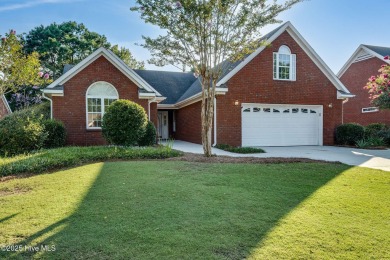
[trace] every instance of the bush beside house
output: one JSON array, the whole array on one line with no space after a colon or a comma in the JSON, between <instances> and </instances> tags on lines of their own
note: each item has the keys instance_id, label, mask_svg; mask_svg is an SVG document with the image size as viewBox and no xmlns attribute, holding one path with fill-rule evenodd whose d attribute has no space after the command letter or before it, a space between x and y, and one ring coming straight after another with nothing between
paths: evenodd
<instances>
[{"instance_id":1,"label":"bush beside house","mask_svg":"<svg viewBox=\"0 0 390 260\"><path fill-rule=\"evenodd\" d=\"M43 148L50 148L63 146L65 142L65 129L62 123L58 121L49 119L50 117L50 106L47 102L39 105L33 106L13 113L7 116L0 121L0 156L10 156L29 152Z\"/></svg>"},{"instance_id":2,"label":"bush beside house","mask_svg":"<svg viewBox=\"0 0 390 260\"><path fill-rule=\"evenodd\" d=\"M382 123L373 123L366 126L361 125L356 123L348 123L338 126L336 129L336 143L342 145L355 145L360 148L381 147L386 145L390 145L390 128Z\"/></svg>"},{"instance_id":3,"label":"bush beside house","mask_svg":"<svg viewBox=\"0 0 390 260\"><path fill-rule=\"evenodd\" d=\"M146 113L143 107L134 102L127 100L117 100L110 105L107 109L103 117L102 128L102 132L104 137L107 141L110 144L126 146L133 146L138 144L140 140L145 134L145 132L148 120Z\"/></svg>"}]
</instances>

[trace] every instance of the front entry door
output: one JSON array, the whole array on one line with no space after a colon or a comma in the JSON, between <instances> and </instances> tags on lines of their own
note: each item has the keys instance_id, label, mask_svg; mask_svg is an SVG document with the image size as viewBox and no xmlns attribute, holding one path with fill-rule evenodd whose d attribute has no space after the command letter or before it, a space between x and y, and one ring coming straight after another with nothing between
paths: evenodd
<instances>
[{"instance_id":1,"label":"front entry door","mask_svg":"<svg viewBox=\"0 0 390 260\"><path fill-rule=\"evenodd\" d=\"M158 111L158 134L159 138L164 139L168 139L168 111Z\"/></svg>"}]
</instances>

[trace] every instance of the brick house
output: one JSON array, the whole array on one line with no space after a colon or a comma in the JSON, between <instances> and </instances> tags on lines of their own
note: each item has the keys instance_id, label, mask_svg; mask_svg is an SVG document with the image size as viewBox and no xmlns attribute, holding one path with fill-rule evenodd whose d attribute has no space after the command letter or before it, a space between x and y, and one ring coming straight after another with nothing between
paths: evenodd
<instances>
[{"instance_id":1,"label":"brick house","mask_svg":"<svg viewBox=\"0 0 390 260\"><path fill-rule=\"evenodd\" d=\"M12 112L7 101L7 100L4 95L1 95L0 98L0 119L1 119Z\"/></svg>"},{"instance_id":2,"label":"brick house","mask_svg":"<svg viewBox=\"0 0 390 260\"><path fill-rule=\"evenodd\" d=\"M343 84L357 96L345 103L343 107L344 113L343 120L345 123L350 122L355 122L364 125L380 122L390 125L390 111L382 110L373 106L370 103L369 95L367 90L363 88L366 84L371 76L375 76L379 74L378 70L380 69L382 64L390 64L390 61L384 59L385 56L390 55L390 47L384 47L365 45L360 45L341 69L337 75Z\"/></svg>"},{"instance_id":3,"label":"brick house","mask_svg":"<svg viewBox=\"0 0 390 260\"><path fill-rule=\"evenodd\" d=\"M333 145L334 141L334 128L342 122L342 100L353 96L331 71L292 25L287 22L263 37L271 44L261 47L239 62L223 62L223 74L217 84L215 103L214 132L214 144L221 143L239 146ZM85 145L104 144L101 132L101 119L107 105L118 98L131 100L143 106L150 119L156 125L160 138L172 138L201 144L201 122L200 118L201 86L198 79L190 73L138 70L132 70L110 51L100 48L80 63L66 71L63 75L44 90L44 94L52 101L52 116L64 122L68 133L68 144Z\"/></svg>"}]
</instances>

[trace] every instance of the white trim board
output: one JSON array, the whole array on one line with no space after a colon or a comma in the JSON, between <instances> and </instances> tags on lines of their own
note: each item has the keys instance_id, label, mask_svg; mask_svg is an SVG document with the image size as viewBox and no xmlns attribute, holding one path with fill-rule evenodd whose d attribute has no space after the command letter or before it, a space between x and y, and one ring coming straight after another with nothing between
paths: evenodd
<instances>
[{"instance_id":1,"label":"white trim board","mask_svg":"<svg viewBox=\"0 0 390 260\"><path fill-rule=\"evenodd\" d=\"M340 78L347 70L351 65L351 64L355 62L357 55L361 52L359 51L363 50L374 57L375 57L388 64L390 64L390 60L385 60L383 56L373 51L362 44L360 44L353 54L351 56L343 66L337 74L338 78Z\"/></svg>"},{"instance_id":2,"label":"white trim board","mask_svg":"<svg viewBox=\"0 0 390 260\"><path fill-rule=\"evenodd\" d=\"M53 82L45 89L53 88L58 85L62 85L93 62L102 56L104 57L133 82L140 88L144 89L148 91L156 93L157 96L163 96L151 86L130 68L118 57L110 51L102 47L101 47L95 51L90 55L68 71Z\"/></svg>"}]
</instances>

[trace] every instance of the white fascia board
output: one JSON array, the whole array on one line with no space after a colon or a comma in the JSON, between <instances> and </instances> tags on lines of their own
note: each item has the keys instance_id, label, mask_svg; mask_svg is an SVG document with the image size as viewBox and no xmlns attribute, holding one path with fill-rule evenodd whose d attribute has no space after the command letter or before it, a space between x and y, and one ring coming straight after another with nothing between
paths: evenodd
<instances>
[{"instance_id":1,"label":"white fascia board","mask_svg":"<svg viewBox=\"0 0 390 260\"><path fill-rule=\"evenodd\" d=\"M347 61L339 71L337 74L338 78L340 78L349 67L355 59L357 54L359 53L362 48L362 45L359 45L359 46Z\"/></svg>"},{"instance_id":2,"label":"white fascia board","mask_svg":"<svg viewBox=\"0 0 390 260\"><path fill-rule=\"evenodd\" d=\"M94 61L100 57L103 56L125 75L133 82L139 87L156 93L156 95L161 96L161 94L152 87L137 74L131 69L118 57L110 51L102 47L98 49L67 72L61 76L46 88L53 88L58 85L62 85L71 78Z\"/></svg>"},{"instance_id":3,"label":"white fascia board","mask_svg":"<svg viewBox=\"0 0 390 260\"><path fill-rule=\"evenodd\" d=\"M176 105L170 104L157 104L157 108L160 109L178 109L178 107L174 106Z\"/></svg>"},{"instance_id":4,"label":"white fascia board","mask_svg":"<svg viewBox=\"0 0 390 260\"><path fill-rule=\"evenodd\" d=\"M375 52L361 44L351 56L343 66L337 74L337 75L339 78L344 74L354 61L355 60L358 53L362 50L363 50L377 58L384 62L388 64L390 64L390 60L385 60L383 56Z\"/></svg>"},{"instance_id":5,"label":"white fascia board","mask_svg":"<svg viewBox=\"0 0 390 260\"><path fill-rule=\"evenodd\" d=\"M148 98L152 97L156 97L156 94L154 93L139 93L139 97L144 97Z\"/></svg>"},{"instance_id":6,"label":"white fascia board","mask_svg":"<svg viewBox=\"0 0 390 260\"><path fill-rule=\"evenodd\" d=\"M289 24L287 31L291 36L300 46L311 59L317 66L327 77L333 84L337 89L347 93L351 93L350 92L342 83L339 79L331 70L314 50L295 28L293 25Z\"/></svg>"},{"instance_id":7,"label":"white fascia board","mask_svg":"<svg viewBox=\"0 0 390 260\"><path fill-rule=\"evenodd\" d=\"M341 99L352 98L356 96L356 95L349 93L342 93L338 91L337 92L337 99Z\"/></svg>"},{"instance_id":8,"label":"white fascia board","mask_svg":"<svg viewBox=\"0 0 390 260\"><path fill-rule=\"evenodd\" d=\"M251 61L264 50L267 46L260 46L256 51L251 54L246 58L238 65L231 71L220 80L217 82L216 86L220 86L220 85L224 84L230 79L239 71ZM287 27L291 25L291 23L290 22L286 22L284 26L282 27L268 39L267 40L268 43L270 43L280 36L286 29Z\"/></svg>"},{"instance_id":9,"label":"white fascia board","mask_svg":"<svg viewBox=\"0 0 390 260\"><path fill-rule=\"evenodd\" d=\"M2 95L1 97L6 108L9 114L10 113L11 115L12 111L6 98L5 95Z\"/></svg>"},{"instance_id":10,"label":"white fascia board","mask_svg":"<svg viewBox=\"0 0 390 260\"><path fill-rule=\"evenodd\" d=\"M226 94L224 93L228 92L228 88L218 88L218 86L215 90L216 94L218 93L219 94Z\"/></svg>"},{"instance_id":11,"label":"white fascia board","mask_svg":"<svg viewBox=\"0 0 390 260\"><path fill-rule=\"evenodd\" d=\"M53 89L48 89L46 88L42 90L43 93L50 94L63 94L63 90Z\"/></svg>"}]
</instances>

